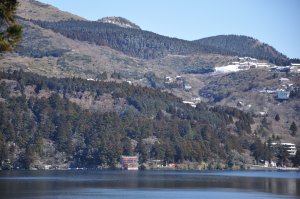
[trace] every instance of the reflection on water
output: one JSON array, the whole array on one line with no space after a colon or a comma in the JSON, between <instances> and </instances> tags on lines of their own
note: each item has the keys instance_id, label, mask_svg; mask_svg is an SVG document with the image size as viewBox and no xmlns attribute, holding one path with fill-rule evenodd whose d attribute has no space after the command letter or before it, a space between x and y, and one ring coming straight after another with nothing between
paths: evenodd
<instances>
[{"instance_id":1,"label":"reflection on water","mask_svg":"<svg viewBox=\"0 0 300 199\"><path fill-rule=\"evenodd\" d=\"M217 171L199 172L153 171L14 171L10 172L6 171L0 171L0 198L45 198L99 198L98 195L102 198L140 198L139 196L146 198L194 198L205 197L215 198L219 195L223 198L246 198L261 197L265 198L284 197L296 197L300 196L300 172L252 171Z\"/></svg>"}]
</instances>

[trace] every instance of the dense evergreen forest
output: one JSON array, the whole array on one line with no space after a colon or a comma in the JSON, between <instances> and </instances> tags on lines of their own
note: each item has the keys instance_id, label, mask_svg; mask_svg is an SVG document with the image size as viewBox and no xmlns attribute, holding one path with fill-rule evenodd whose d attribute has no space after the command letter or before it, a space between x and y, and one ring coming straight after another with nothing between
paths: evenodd
<instances>
[{"instance_id":1,"label":"dense evergreen forest","mask_svg":"<svg viewBox=\"0 0 300 199\"><path fill-rule=\"evenodd\" d=\"M131 56L146 59L151 59L163 57L169 54L188 54L198 52L218 52L218 49L202 45L196 45L191 42L159 35L152 32L137 29L123 28L113 24L98 22L69 20L67 21L52 22L38 21L33 22L44 28L52 30L72 39L94 43L98 45L105 45Z\"/></svg>"},{"instance_id":2,"label":"dense evergreen forest","mask_svg":"<svg viewBox=\"0 0 300 199\"><path fill-rule=\"evenodd\" d=\"M123 28L113 24L97 22L69 20L67 21L52 22L40 21L33 21L37 24L44 28L50 29L72 39L94 43L98 45L105 45L131 56L146 59L151 59L163 57L169 54L177 54L184 55L196 53L208 53L237 56L247 56L259 59L264 59L278 65L286 65L289 63L289 59L267 44L257 45L259 41L249 37L232 35L226 36L220 36L212 38L205 38L201 40L193 41L189 41L163 36L147 31L137 29Z\"/></svg>"},{"instance_id":3,"label":"dense evergreen forest","mask_svg":"<svg viewBox=\"0 0 300 199\"><path fill-rule=\"evenodd\" d=\"M263 60L267 60L272 63L278 65L290 65L290 59L272 47L253 38L245 36L233 35L220 35L218 36L210 37L194 41L201 45L205 45L215 47L221 49L230 51L232 55L236 55L242 57L246 56L255 58Z\"/></svg>"},{"instance_id":4,"label":"dense evergreen forest","mask_svg":"<svg viewBox=\"0 0 300 199\"><path fill-rule=\"evenodd\" d=\"M209 162L213 165L219 162L226 164L230 162L229 166L236 164L244 164L239 160L235 159L236 155L251 149L252 141L250 124L254 122L251 116L233 108L223 107L210 107L202 103L195 108L182 103L180 99L171 94L149 88L132 86L127 83L121 83L98 81L89 81L77 78L48 78L21 71L0 72L0 139L1 145L0 162L9 158L14 167L23 168L38 167L36 161L42 162L43 158L49 160L57 156L58 152L66 157L57 164L67 163L71 167L87 167L92 168L99 166L114 167L119 161L120 155L127 155L140 154L140 163L145 162L150 159L160 159L167 163L172 162L180 163L186 161ZM123 109L119 109L106 112L84 108L77 104L71 102L69 98L70 94L87 92L94 97L111 94L115 104L125 98L126 105ZM229 131L229 126L233 126L233 131ZM28 92L29 88L33 88L33 92ZM50 144L53 149L49 149Z\"/></svg>"}]
</instances>

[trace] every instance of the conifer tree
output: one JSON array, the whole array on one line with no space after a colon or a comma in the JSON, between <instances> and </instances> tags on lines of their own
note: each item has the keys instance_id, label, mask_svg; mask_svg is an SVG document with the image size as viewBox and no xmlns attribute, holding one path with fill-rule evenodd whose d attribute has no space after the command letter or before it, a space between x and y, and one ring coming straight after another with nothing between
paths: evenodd
<instances>
[{"instance_id":1,"label":"conifer tree","mask_svg":"<svg viewBox=\"0 0 300 199\"><path fill-rule=\"evenodd\" d=\"M275 119L277 121L281 120L280 119L280 118L279 114L276 114Z\"/></svg>"},{"instance_id":2,"label":"conifer tree","mask_svg":"<svg viewBox=\"0 0 300 199\"><path fill-rule=\"evenodd\" d=\"M296 124L293 120L293 122L290 127L291 134L294 136L295 136L298 129Z\"/></svg>"},{"instance_id":3,"label":"conifer tree","mask_svg":"<svg viewBox=\"0 0 300 199\"><path fill-rule=\"evenodd\" d=\"M17 8L18 4L18 0L1 0L0 5L0 52L7 51L11 50L16 43L17 42L18 42L21 37L22 31L22 27L16 23L15 18L15 12Z\"/></svg>"}]
</instances>

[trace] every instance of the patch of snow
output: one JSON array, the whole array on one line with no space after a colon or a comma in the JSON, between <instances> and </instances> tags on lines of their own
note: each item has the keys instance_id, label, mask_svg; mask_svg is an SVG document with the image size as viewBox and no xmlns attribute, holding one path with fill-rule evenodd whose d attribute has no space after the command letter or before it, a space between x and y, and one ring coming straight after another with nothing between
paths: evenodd
<instances>
[{"instance_id":1,"label":"patch of snow","mask_svg":"<svg viewBox=\"0 0 300 199\"><path fill-rule=\"evenodd\" d=\"M241 70L243 70L239 68L239 65L226 65L228 66L216 67L215 68L215 73L226 73L237 72Z\"/></svg>"}]
</instances>

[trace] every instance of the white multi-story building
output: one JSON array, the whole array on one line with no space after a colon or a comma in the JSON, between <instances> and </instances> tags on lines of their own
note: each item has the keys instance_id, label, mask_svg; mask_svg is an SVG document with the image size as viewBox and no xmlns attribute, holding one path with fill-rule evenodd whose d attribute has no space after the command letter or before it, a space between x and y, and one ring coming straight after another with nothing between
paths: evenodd
<instances>
[{"instance_id":1,"label":"white multi-story building","mask_svg":"<svg viewBox=\"0 0 300 199\"><path fill-rule=\"evenodd\" d=\"M273 146L280 145L284 147L291 156L295 156L297 151L295 144L291 143L272 143Z\"/></svg>"}]
</instances>

